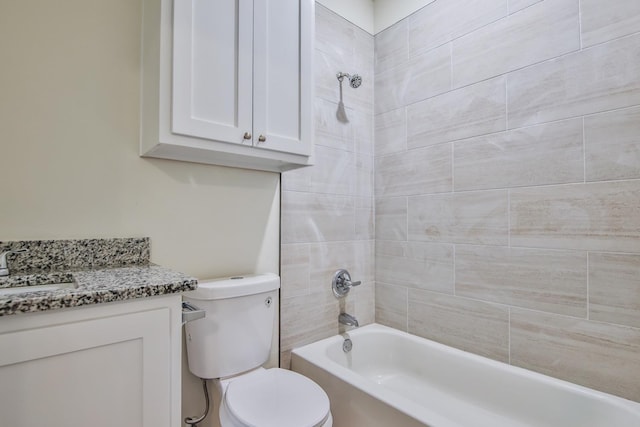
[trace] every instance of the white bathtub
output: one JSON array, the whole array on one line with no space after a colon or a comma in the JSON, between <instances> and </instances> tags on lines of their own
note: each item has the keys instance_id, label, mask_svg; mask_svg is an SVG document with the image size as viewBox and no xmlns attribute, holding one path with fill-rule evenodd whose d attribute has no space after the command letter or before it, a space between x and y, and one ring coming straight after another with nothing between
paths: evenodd
<instances>
[{"instance_id":1,"label":"white bathtub","mask_svg":"<svg viewBox=\"0 0 640 427\"><path fill-rule=\"evenodd\" d=\"M415 426L454 427L640 427L640 404L563 381L481 357L383 326L373 324L348 332L354 347L348 354L342 351L343 336L336 336L293 350L292 357L292 369L311 378L324 388L330 398L335 427L411 427Z\"/></svg>"}]
</instances>

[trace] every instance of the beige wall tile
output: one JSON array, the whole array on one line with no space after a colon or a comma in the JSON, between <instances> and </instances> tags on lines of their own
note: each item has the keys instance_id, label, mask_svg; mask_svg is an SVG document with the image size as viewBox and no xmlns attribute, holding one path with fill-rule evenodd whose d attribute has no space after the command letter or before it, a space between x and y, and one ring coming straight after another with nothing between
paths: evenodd
<instances>
[{"instance_id":1,"label":"beige wall tile","mask_svg":"<svg viewBox=\"0 0 640 427\"><path fill-rule=\"evenodd\" d=\"M371 284L374 279L374 245L372 241L354 241L352 242L338 242L316 243L310 245L310 286L311 292L327 292L331 293L331 286L333 277L336 271L340 269L348 269L353 280Z\"/></svg>"},{"instance_id":2,"label":"beige wall tile","mask_svg":"<svg viewBox=\"0 0 640 427\"><path fill-rule=\"evenodd\" d=\"M408 294L408 289L404 287L388 285L380 283L376 283L375 292L375 318L376 322L402 331L407 331L407 316Z\"/></svg>"},{"instance_id":3,"label":"beige wall tile","mask_svg":"<svg viewBox=\"0 0 640 427\"><path fill-rule=\"evenodd\" d=\"M535 126L454 142L454 181L456 190L467 190L512 187L561 183L580 182L584 181L583 138L583 127L582 118L563 121Z\"/></svg>"},{"instance_id":4,"label":"beige wall tile","mask_svg":"<svg viewBox=\"0 0 640 427\"><path fill-rule=\"evenodd\" d=\"M640 252L640 181L579 184L511 190L511 245L516 246L604 251Z\"/></svg>"},{"instance_id":5,"label":"beige wall tile","mask_svg":"<svg viewBox=\"0 0 640 427\"><path fill-rule=\"evenodd\" d=\"M375 238L375 218L373 197L369 196L370 197L359 197L355 198L355 240L371 240Z\"/></svg>"},{"instance_id":6,"label":"beige wall tile","mask_svg":"<svg viewBox=\"0 0 640 427\"><path fill-rule=\"evenodd\" d=\"M310 261L308 244L285 244L281 246L281 267L280 271L281 281L281 297L285 298L302 295L309 293L310 273L309 265Z\"/></svg>"},{"instance_id":7,"label":"beige wall tile","mask_svg":"<svg viewBox=\"0 0 640 427\"><path fill-rule=\"evenodd\" d=\"M512 14L544 0L508 0L508 5L509 13Z\"/></svg>"},{"instance_id":8,"label":"beige wall tile","mask_svg":"<svg viewBox=\"0 0 640 427\"><path fill-rule=\"evenodd\" d=\"M325 52L343 57L346 59L351 59L353 55L353 49L355 38L355 26L331 10L321 5L316 4L315 11L315 47Z\"/></svg>"},{"instance_id":9,"label":"beige wall tile","mask_svg":"<svg viewBox=\"0 0 640 427\"><path fill-rule=\"evenodd\" d=\"M310 187L311 172L310 168L301 168L283 172L281 175L281 187L282 191L309 191Z\"/></svg>"},{"instance_id":10,"label":"beige wall tile","mask_svg":"<svg viewBox=\"0 0 640 427\"><path fill-rule=\"evenodd\" d=\"M585 318L587 314L587 254L582 252L574 252L483 246L472 246L456 245L455 286L456 295L510 305Z\"/></svg>"},{"instance_id":11,"label":"beige wall tile","mask_svg":"<svg viewBox=\"0 0 640 427\"><path fill-rule=\"evenodd\" d=\"M503 362L509 362L509 311L507 307L430 292L413 289L409 289L408 314L408 329L409 333L415 334L441 343Z\"/></svg>"},{"instance_id":12,"label":"beige wall tile","mask_svg":"<svg viewBox=\"0 0 640 427\"><path fill-rule=\"evenodd\" d=\"M378 156L406 151L407 147L406 126L406 111L403 107L398 109L389 111L375 116L375 156Z\"/></svg>"},{"instance_id":13,"label":"beige wall tile","mask_svg":"<svg viewBox=\"0 0 640 427\"><path fill-rule=\"evenodd\" d=\"M410 56L418 55L450 41L507 15L507 0L448 0L446 1L434 1L409 17L409 52Z\"/></svg>"},{"instance_id":14,"label":"beige wall tile","mask_svg":"<svg viewBox=\"0 0 640 427\"><path fill-rule=\"evenodd\" d=\"M282 191L281 235L282 243L296 243L344 240L353 240L355 236L355 210L353 197L310 193L304 193L288 191Z\"/></svg>"},{"instance_id":15,"label":"beige wall tile","mask_svg":"<svg viewBox=\"0 0 640 427\"><path fill-rule=\"evenodd\" d=\"M315 118L315 126L316 146L322 146L349 151L354 151L354 130L352 122L342 122L337 119L336 113L338 109L337 102L328 101L320 98L316 98L314 110ZM352 115L352 110L347 108L347 115Z\"/></svg>"},{"instance_id":16,"label":"beige wall tile","mask_svg":"<svg viewBox=\"0 0 640 427\"><path fill-rule=\"evenodd\" d=\"M315 164L307 169L310 175L309 184L309 192L319 193L345 195L351 195L355 194L356 184L359 175L356 171L356 157L355 153L321 146L315 146L314 160Z\"/></svg>"},{"instance_id":17,"label":"beige wall tile","mask_svg":"<svg viewBox=\"0 0 640 427\"><path fill-rule=\"evenodd\" d=\"M612 323L631 326L640 328L640 255L616 254L590 253L589 258L589 315L591 320L595 320Z\"/></svg>"},{"instance_id":18,"label":"beige wall tile","mask_svg":"<svg viewBox=\"0 0 640 427\"><path fill-rule=\"evenodd\" d=\"M342 57L335 53L328 53L316 48L314 52L314 78L315 94L316 98L323 99L337 104L340 99L340 94L338 81L336 77L337 72L345 67L345 58Z\"/></svg>"},{"instance_id":19,"label":"beige wall tile","mask_svg":"<svg viewBox=\"0 0 640 427\"><path fill-rule=\"evenodd\" d=\"M375 282L364 282L363 284L352 289L346 298L354 300L354 307L352 315L354 315L358 321L360 326L363 326L375 322L375 292L376 286Z\"/></svg>"},{"instance_id":20,"label":"beige wall tile","mask_svg":"<svg viewBox=\"0 0 640 427\"><path fill-rule=\"evenodd\" d=\"M640 178L640 107L632 108L589 116L584 118L586 161L586 180L592 181Z\"/></svg>"},{"instance_id":21,"label":"beige wall tile","mask_svg":"<svg viewBox=\"0 0 640 427\"><path fill-rule=\"evenodd\" d=\"M640 369L636 369L640 363L640 330L632 328L588 321L573 318L518 309L511 309L511 363L514 365L637 401L640 400Z\"/></svg>"},{"instance_id":22,"label":"beige wall tile","mask_svg":"<svg viewBox=\"0 0 640 427\"><path fill-rule=\"evenodd\" d=\"M322 292L281 299L281 351L288 351L294 348L337 334L338 330L339 301L330 293Z\"/></svg>"},{"instance_id":23,"label":"beige wall tile","mask_svg":"<svg viewBox=\"0 0 640 427\"><path fill-rule=\"evenodd\" d=\"M280 354L280 363L279 367L283 369L290 369L291 367L291 350L286 350L288 351L281 351Z\"/></svg>"},{"instance_id":24,"label":"beige wall tile","mask_svg":"<svg viewBox=\"0 0 640 427\"><path fill-rule=\"evenodd\" d=\"M374 159L373 155L365 154L355 154L355 166L351 171L345 172L352 174L351 178L344 177L344 181L346 182L350 179L354 179L354 189L352 194L363 197L372 196L374 189ZM344 160L338 162L334 167L337 168L337 165L344 161ZM343 157L347 157L346 153L343 153Z\"/></svg>"},{"instance_id":25,"label":"beige wall tile","mask_svg":"<svg viewBox=\"0 0 640 427\"><path fill-rule=\"evenodd\" d=\"M374 118L373 114L359 110L355 110L353 114L349 113L349 119L354 131L355 151L360 154L367 154L373 156L375 144L374 137Z\"/></svg>"},{"instance_id":26,"label":"beige wall tile","mask_svg":"<svg viewBox=\"0 0 640 427\"><path fill-rule=\"evenodd\" d=\"M514 128L605 111L640 104L640 80L638 76L640 69L640 35L634 35L571 54L508 74L508 123L510 128Z\"/></svg>"},{"instance_id":27,"label":"beige wall tile","mask_svg":"<svg viewBox=\"0 0 640 427\"><path fill-rule=\"evenodd\" d=\"M375 89L376 103L375 108L376 114L385 112L402 107L421 100L449 91L451 87L451 49L449 45L443 45L424 54L407 60L393 68L385 71L377 72L375 78L376 82Z\"/></svg>"},{"instance_id":28,"label":"beige wall tile","mask_svg":"<svg viewBox=\"0 0 640 427\"><path fill-rule=\"evenodd\" d=\"M506 129L506 89L504 76L459 89L410 105L407 109L407 131L408 147L413 148L431 145L502 131Z\"/></svg>"},{"instance_id":29,"label":"beige wall tile","mask_svg":"<svg viewBox=\"0 0 640 427\"><path fill-rule=\"evenodd\" d=\"M508 245L508 202L507 191L503 190L488 191L409 197L408 212L408 220L409 240L498 245Z\"/></svg>"},{"instance_id":30,"label":"beige wall tile","mask_svg":"<svg viewBox=\"0 0 640 427\"><path fill-rule=\"evenodd\" d=\"M404 19L399 22L375 35L375 73L381 73L404 63L408 62L408 20Z\"/></svg>"},{"instance_id":31,"label":"beige wall tile","mask_svg":"<svg viewBox=\"0 0 640 427\"><path fill-rule=\"evenodd\" d=\"M453 87L460 87L527 66L580 49L580 32L578 2L574 0L547 0L536 4L520 12L499 20L458 39L453 42Z\"/></svg>"},{"instance_id":32,"label":"beige wall tile","mask_svg":"<svg viewBox=\"0 0 640 427\"><path fill-rule=\"evenodd\" d=\"M375 209L376 239L383 240L407 240L407 197L394 197L392 198L376 198Z\"/></svg>"},{"instance_id":33,"label":"beige wall tile","mask_svg":"<svg viewBox=\"0 0 640 427\"><path fill-rule=\"evenodd\" d=\"M392 85L395 84L397 89L402 87L404 94L403 101L405 106L451 90L451 48L450 44L445 44L426 53L414 56L408 62L407 76L405 85L399 87L397 79L393 76L387 76Z\"/></svg>"},{"instance_id":34,"label":"beige wall tile","mask_svg":"<svg viewBox=\"0 0 640 427\"><path fill-rule=\"evenodd\" d=\"M341 65L340 70L352 74L359 74L362 78L362 85L355 90L347 85L343 85L344 101L346 105L371 115L373 113L374 101L374 37L369 33L354 25L354 55L351 61L346 61ZM346 65L347 70L343 69Z\"/></svg>"},{"instance_id":35,"label":"beige wall tile","mask_svg":"<svg viewBox=\"0 0 640 427\"><path fill-rule=\"evenodd\" d=\"M604 42L640 31L640 3L636 0L618 0L606 2L606 7L601 0L581 0L582 36L583 47L587 47L595 44Z\"/></svg>"},{"instance_id":36,"label":"beige wall tile","mask_svg":"<svg viewBox=\"0 0 640 427\"><path fill-rule=\"evenodd\" d=\"M452 294L454 287L454 268L453 249L452 245L433 243L409 242L376 241L376 260L375 265L376 281L388 284L405 286Z\"/></svg>"},{"instance_id":37,"label":"beige wall tile","mask_svg":"<svg viewBox=\"0 0 640 427\"><path fill-rule=\"evenodd\" d=\"M448 192L452 190L452 153L451 144L440 144L435 146L382 156L376 157L375 162L375 187L377 196L393 196Z\"/></svg>"}]
</instances>

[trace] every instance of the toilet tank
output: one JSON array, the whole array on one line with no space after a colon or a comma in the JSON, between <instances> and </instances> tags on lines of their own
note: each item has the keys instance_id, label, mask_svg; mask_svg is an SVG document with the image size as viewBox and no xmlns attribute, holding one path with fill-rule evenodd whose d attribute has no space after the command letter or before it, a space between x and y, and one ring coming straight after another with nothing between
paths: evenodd
<instances>
[{"instance_id":1,"label":"toilet tank","mask_svg":"<svg viewBox=\"0 0 640 427\"><path fill-rule=\"evenodd\" d=\"M189 370L196 376L207 379L220 378L238 374L260 366L268 360L270 354L277 298L280 285L280 277L274 274L262 274L211 280L199 281L198 288L183 295L184 300L206 311L206 317L186 323L186 340Z\"/></svg>"}]
</instances>

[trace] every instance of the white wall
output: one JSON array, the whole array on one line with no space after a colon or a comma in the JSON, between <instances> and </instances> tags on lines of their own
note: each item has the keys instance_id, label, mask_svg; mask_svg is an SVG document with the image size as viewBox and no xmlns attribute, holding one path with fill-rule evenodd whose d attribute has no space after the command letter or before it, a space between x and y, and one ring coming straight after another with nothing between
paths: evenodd
<instances>
[{"instance_id":1,"label":"white wall","mask_svg":"<svg viewBox=\"0 0 640 427\"><path fill-rule=\"evenodd\" d=\"M371 34L374 34L374 4L375 0L317 0L317 2L323 5Z\"/></svg>"},{"instance_id":2,"label":"white wall","mask_svg":"<svg viewBox=\"0 0 640 427\"><path fill-rule=\"evenodd\" d=\"M374 10L373 14L374 18L374 30L373 35L387 28L435 0L373 0Z\"/></svg>"},{"instance_id":3,"label":"white wall","mask_svg":"<svg viewBox=\"0 0 640 427\"><path fill-rule=\"evenodd\" d=\"M222 276L247 272L278 271L279 241L279 175L189 163L139 158L138 153L139 118L141 2L128 0L69 0L62 2L38 0L32 2L0 2L0 51L3 55L0 70L0 166L0 240L146 236L151 237L152 261L200 277Z\"/></svg>"},{"instance_id":4,"label":"white wall","mask_svg":"<svg viewBox=\"0 0 640 427\"><path fill-rule=\"evenodd\" d=\"M139 121L141 2L129 0L68 0L61 2L35 0L28 2L0 2L0 50L2 57L0 78L0 240L150 236L152 261L201 278L224 276L248 272L279 272L279 174L154 159L143 159L138 156ZM183 364L183 407L186 415L195 415L202 407L201 383L187 371L186 360ZM277 335L270 365L277 364Z\"/></svg>"},{"instance_id":5,"label":"white wall","mask_svg":"<svg viewBox=\"0 0 640 427\"><path fill-rule=\"evenodd\" d=\"M375 34L387 28L435 0L350 0L346 1L342 0L317 0L317 2L323 5L371 34Z\"/></svg>"}]
</instances>

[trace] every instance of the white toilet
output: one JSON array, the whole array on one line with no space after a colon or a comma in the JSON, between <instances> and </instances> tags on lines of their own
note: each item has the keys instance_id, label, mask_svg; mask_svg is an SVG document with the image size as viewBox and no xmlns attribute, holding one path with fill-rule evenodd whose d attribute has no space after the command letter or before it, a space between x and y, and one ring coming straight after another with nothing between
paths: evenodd
<instances>
[{"instance_id":1,"label":"white toilet","mask_svg":"<svg viewBox=\"0 0 640 427\"><path fill-rule=\"evenodd\" d=\"M329 400L325 392L312 380L297 373L279 368L265 369L260 366L268 360L270 354L277 299L280 280L277 275L265 274L199 282L198 289L184 294L184 299L206 311L206 317L186 323L186 337L189 369L195 375L204 379L214 379L221 397L219 405L221 427L332 427Z\"/></svg>"}]
</instances>

